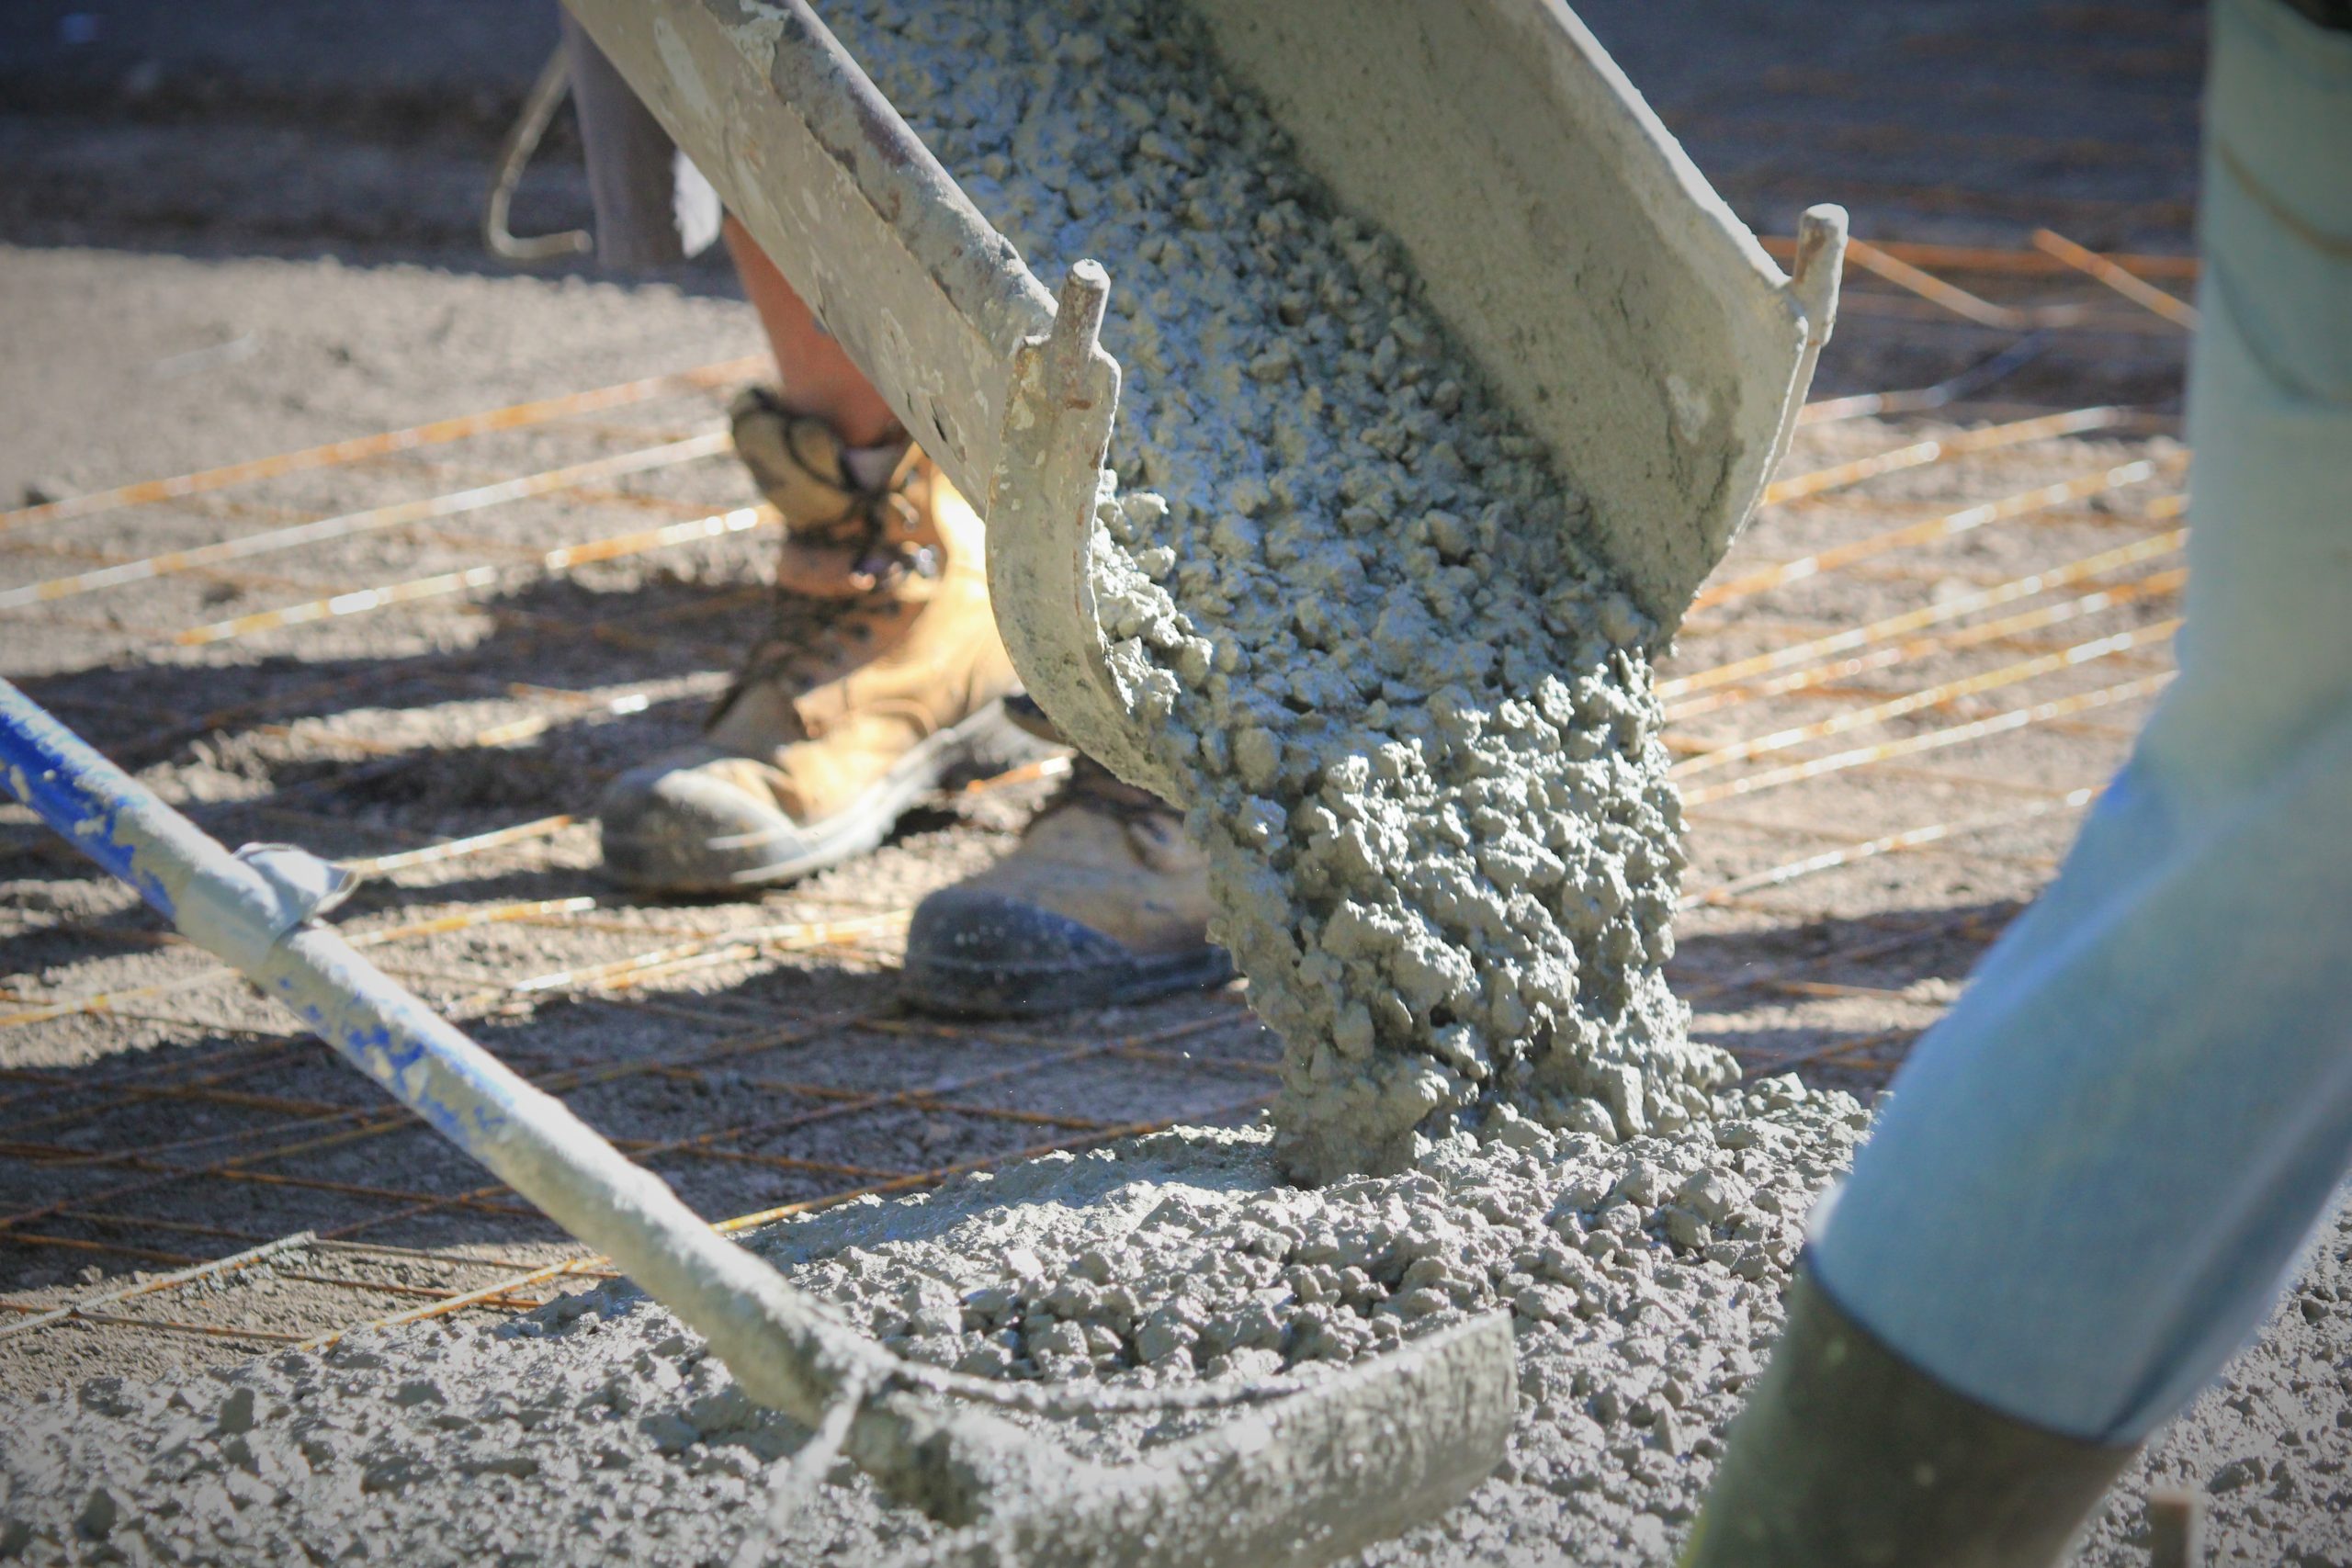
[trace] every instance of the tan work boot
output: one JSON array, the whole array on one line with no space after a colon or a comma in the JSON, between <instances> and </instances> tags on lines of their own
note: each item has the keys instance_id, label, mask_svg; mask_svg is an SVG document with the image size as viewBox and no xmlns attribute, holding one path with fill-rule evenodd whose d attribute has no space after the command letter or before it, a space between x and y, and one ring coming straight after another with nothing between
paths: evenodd
<instances>
[{"instance_id":1,"label":"tan work boot","mask_svg":"<svg viewBox=\"0 0 2352 1568\"><path fill-rule=\"evenodd\" d=\"M776 575L775 624L713 710L702 742L626 773L608 788L600 810L605 865L616 878L648 892L720 892L795 879L875 847L906 809L953 767L978 757L1035 752L997 705L1016 680L994 626L985 584L982 524L964 497L912 446L881 483L861 487L844 467L842 444L820 420L790 414L757 388L739 398L733 410L736 447L786 525Z\"/></svg>"},{"instance_id":2,"label":"tan work boot","mask_svg":"<svg viewBox=\"0 0 2352 1568\"><path fill-rule=\"evenodd\" d=\"M1138 1001L1177 990L1221 985L1235 975L1228 954L1209 941L1206 856L1187 839L1177 809L1080 755L1063 787L1034 818L1012 853L989 869L922 900L909 928L901 988L908 1000L928 1010L985 1016L1033 1015ZM1054 738L1049 723L1026 697L1014 696L1005 705L1016 723L1042 739Z\"/></svg>"}]
</instances>

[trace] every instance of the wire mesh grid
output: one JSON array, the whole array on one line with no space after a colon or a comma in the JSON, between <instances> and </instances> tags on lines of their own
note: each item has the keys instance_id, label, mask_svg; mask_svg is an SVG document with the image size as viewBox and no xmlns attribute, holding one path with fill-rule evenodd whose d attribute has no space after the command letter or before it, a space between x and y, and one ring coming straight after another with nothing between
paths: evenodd
<instances>
[{"instance_id":1,"label":"wire mesh grid","mask_svg":"<svg viewBox=\"0 0 2352 1568\"><path fill-rule=\"evenodd\" d=\"M752 367L733 362L0 514L0 569L17 637L59 649L34 694L227 839L293 837L369 874L344 927L375 958L731 1230L1170 1123L1246 1118L1266 1100L1278 1050L1235 991L1023 1028L941 1024L899 1010L884 978L914 897L994 853L1057 769L1044 762L942 792L878 860L747 904L638 904L596 881L588 802L613 769L686 734L762 613L757 556L773 514L741 503L714 423L716 394ZM2183 576L2183 453L2158 422L2121 409L2001 410L1980 369L1939 387L1818 400L1763 513L1701 596L1660 683L1692 837L1678 985L1698 1028L1758 1073L1803 1068L1865 1086L1883 1080L1984 942L2043 879L2165 678ZM247 1353L454 1313L527 1311L607 1270L272 1012L231 974L79 871L16 813L0 856L40 897L15 916L16 974L1 988L0 1214L0 1355L54 1376L139 1343ZM2054 237L2031 251L1866 248L1855 264L1903 299L2023 343L2105 326L2113 309L2180 332L2179 263L2102 258ZM1993 422L1905 434L1870 417L1931 411ZM2007 289L1998 304L1929 269Z\"/></svg>"}]
</instances>

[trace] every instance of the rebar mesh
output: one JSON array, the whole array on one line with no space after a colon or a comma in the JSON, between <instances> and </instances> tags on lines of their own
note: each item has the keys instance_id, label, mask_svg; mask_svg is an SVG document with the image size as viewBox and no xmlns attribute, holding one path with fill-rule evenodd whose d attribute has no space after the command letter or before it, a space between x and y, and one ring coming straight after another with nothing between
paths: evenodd
<instances>
[{"instance_id":1,"label":"rebar mesh","mask_svg":"<svg viewBox=\"0 0 2352 1568\"><path fill-rule=\"evenodd\" d=\"M680 447L744 364L725 364L0 514L14 637L99 637L114 662L28 682L38 697L132 769L205 762L225 782L182 799L216 835L297 838L370 875L344 927L373 957L731 1229L1166 1124L1247 1117L1268 1097L1276 1049L1237 991L1027 1027L956 1025L903 1012L885 979L921 877L849 874L736 905L639 905L595 881L588 802L616 762L686 733L758 616L759 512L711 441ZM1759 1074L1801 1068L1862 1087L1883 1081L1984 943L2044 878L2166 675L2180 590L2182 453L2146 418L2108 407L2033 412L1973 432L1920 436L1853 422L1921 393L1826 399L1765 509L1701 598L1662 682L1692 829L1678 983L1697 1027ZM0 1077L0 1345L44 1375L77 1365L76 1325L255 1352L451 1313L526 1311L605 1270L194 950L94 883L17 812L0 854L58 895L17 919L0 1026L24 1043ZM2120 309L2165 332L2180 324L2148 282L2183 276L2170 259L2086 260L2061 241L2021 251L1885 245L1858 256L1906 301L2010 333L2109 332ZM910 829L1007 835L1055 770L1046 764L941 794ZM76 536L135 507L159 550L141 556ZM371 656L344 628L399 616L414 650ZM322 501L322 480L361 473L385 495L359 508ZM137 626L107 626L88 612L136 586ZM1926 888L1886 869L1940 856L1951 874ZM1936 269L2002 289L1996 303Z\"/></svg>"}]
</instances>

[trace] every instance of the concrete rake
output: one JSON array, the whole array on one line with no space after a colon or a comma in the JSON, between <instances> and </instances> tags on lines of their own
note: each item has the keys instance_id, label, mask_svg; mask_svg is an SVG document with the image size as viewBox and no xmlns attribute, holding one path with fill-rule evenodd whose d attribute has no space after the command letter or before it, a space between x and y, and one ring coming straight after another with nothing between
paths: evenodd
<instances>
[{"instance_id":1,"label":"concrete rake","mask_svg":"<svg viewBox=\"0 0 2352 1568\"><path fill-rule=\"evenodd\" d=\"M892 1497L954 1529L910 1563L1268 1568L1327 1562L1433 1516L1466 1495L1500 1461L1517 1401L1513 1342L1507 1316L1489 1314L1308 1385L1277 1382L1160 1391L999 1382L901 1360L848 1326L752 1254L716 1233L662 1182L368 963L319 918L350 891L349 873L290 845L249 845L232 853L5 682L0 682L0 759L8 789L83 853L133 887L176 928L295 1013L326 1043L702 1334L751 1394L816 1433L777 1486L784 1505L844 1454ZM1217 1426L1114 1467L1084 1462L999 1411L1057 1416L1247 1406ZM769 1535L753 1520L741 1561L756 1561Z\"/></svg>"}]
</instances>

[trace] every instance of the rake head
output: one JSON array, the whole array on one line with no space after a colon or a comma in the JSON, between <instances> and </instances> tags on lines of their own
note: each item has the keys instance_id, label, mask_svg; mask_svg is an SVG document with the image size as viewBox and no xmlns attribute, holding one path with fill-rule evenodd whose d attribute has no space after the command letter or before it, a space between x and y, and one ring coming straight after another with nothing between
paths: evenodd
<instances>
[{"instance_id":1,"label":"rake head","mask_svg":"<svg viewBox=\"0 0 2352 1568\"><path fill-rule=\"evenodd\" d=\"M1233 1568L1299 1568L1331 1562L1441 1514L1474 1489L1500 1461L1516 1406L1515 1354L1507 1315L1489 1314L1352 1368L1275 1404L1238 1412L1204 1434L1160 1448L1125 1466L1086 1468L901 1562L898 1568L1066 1568L1109 1562L1141 1568L1231 1564Z\"/></svg>"}]
</instances>

